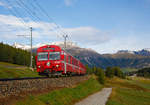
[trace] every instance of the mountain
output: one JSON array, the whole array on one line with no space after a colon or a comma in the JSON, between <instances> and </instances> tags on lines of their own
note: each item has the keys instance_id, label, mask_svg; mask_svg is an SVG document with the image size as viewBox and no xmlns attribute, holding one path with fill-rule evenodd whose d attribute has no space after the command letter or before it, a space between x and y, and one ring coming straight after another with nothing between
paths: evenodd
<instances>
[{"instance_id":1,"label":"mountain","mask_svg":"<svg viewBox=\"0 0 150 105\"><path fill-rule=\"evenodd\" d=\"M25 50L29 50L30 48L30 46L29 45L25 45L21 44L15 42L12 46L15 48L19 48Z\"/></svg>"},{"instance_id":2,"label":"mountain","mask_svg":"<svg viewBox=\"0 0 150 105\"><path fill-rule=\"evenodd\" d=\"M119 53L113 54L100 54L94 51L80 48L75 48L77 49L68 49L66 50L75 56L79 59L85 64L87 64L91 67L95 66L103 68L105 68L109 66L118 66L122 68L137 68L150 67L150 57L147 57L139 55L132 54L128 53L118 54Z\"/></svg>"},{"instance_id":3,"label":"mountain","mask_svg":"<svg viewBox=\"0 0 150 105\"><path fill-rule=\"evenodd\" d=\"M105 68L109 66L118 66L122 68L139 68L150 67L150 56L148 56L144 55L144 56L141 54L136 54L136 51L126 51L128 50L124 51L123 50L121 51L116 52L118 53L112 54L100 54L95 51L91 49L76 47L71 47L69 48L68 46L67 51L68 52L70 53L80 60L85 64L87 64L91 67L95 66L103 68Z\"/></svg>"},{"instance_id":4,"label":"mountain","mask_svg":"<svg viewBox=\"0 0 150 105\"><path fill-rule=\"evenodd\" d=\"M134 54L134 51L124 50L120 50L116 53L127 53Z\"/></svg>"},{"instance_id":5,"label":"mountain","mask_svg":"<svg viewBox=\"0 0 150 105\"><path fill-rule=\"evenodd\" d=\"M67 42L67 47L66 51L68 52L72 55L79 59L79 60L85 64L87 64L91 67L95 66L103 68L105 68L109 66L118 66L122 68L139 68L150 67L150 50L148 49L144 49L139 51L135 51L121 50L114 54L100 54L93 50L92 49L82 48L76 45L75 43L71 42ZM64 48L64 43L62 42L57 42L53 43L44 43L38 44L34 46L33 47L33 51L35 52L38 47L45 45L49 45L51 44L58 45L63 48ZM29 50L30 47L28 46L16 44L12 45L17 48L20 48L24 49Z\"/></svg>"},{"instance_id":6,"label":"mountain","mask_svg":"<svg viewBox=\"0 0 150 105\"><path fill-rule=\"evenodd\" d=\"M64 45L64 42L54 42L50 43L40 43L31 47L34 49L35 49L42 46L47 45L58 45L62 47L63 49ZM16 42L12 45L14 48L19 48L25 50L30 50L31 46L30 48L30 45L26 45L20 44ZM67 43L67 47L80 47L78 46L74 43L70 41L67 41L66 45Z\"/></svg>"},{"instance_id":7,"label":"mountain","mask_svg":"<svg viewBox=\"0 0 150 105\"><path fill-rule=\"evenodd\" d=\"M138 55L146 56L150 56L150 49L143 49L139 51L135 51L135 54Z\"/></svg>"},{"instance_id":8,"label":"mountain","mask_svg":"<svg viewBox=\"0 0 150 105\"><path fill-rule=\"evenodd\" d=\"M125 53L128 53L138 55L146 56L150 56L150 48L146 48L138 51L134 51L124 50L120 50L116 53L123 53L121 54Z\"/></svg>"}]
</instances>

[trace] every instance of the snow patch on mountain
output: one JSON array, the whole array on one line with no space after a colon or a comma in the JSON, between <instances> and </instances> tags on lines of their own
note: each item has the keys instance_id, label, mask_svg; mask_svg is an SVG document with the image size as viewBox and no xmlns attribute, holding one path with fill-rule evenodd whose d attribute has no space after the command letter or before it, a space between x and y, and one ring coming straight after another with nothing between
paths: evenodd
<instances>
[{"instance_id":1,"label":"snow patch on mountain","mask_svg":"<svg viewBox=\"0 0 150 105\"><path fill-rule=\"evenodd\" d=\"M42 46L47 45L57 45L63 48L64 48L64 42L54 42L50 43L39 43L35 45L33 45L33 49L35 49ZM16 48L19 48L25 50L29 50L31 47L29 45L25 45L21 44L15 42L12 46ZM67 41L66 44L66 46L70 48L71 46L71 48L74 47L80 47L78 46L77 45L77 44L73 42L69 41Z\"/></svg>"},{"instance_id":2,"label":"snow patch on mountain","mask_svg":"<svg viewBox=\"0 0 150 105\"><path fill-rule=\"evenodd\" d=\"M147 48L137 51L121 50L120 50L115 54L119 53L117 54L126 54L124 53L139 55L146 56L150 56L150 48ZM90 48L82 48L80 47L75 43L71 41L67 41L66 44L68 51L70 49L74 49L74 51L79 51L80 52L84 51L88 51L92 52L97 53L96 51ZM42 46L47 45L57 45L61 47L62 48L64 48L64 42L53 42L51 43L39 43L35 45L33 45L33 49L36 49ZM20 44L15 42L12 46L16 48L19 48L25 50L30 50L30 45L26 45Z\"/></svg>"},{"instance_id":3,"label":"snow patch on mountain","mask_svg":"<svg viewBox=\"0 0 150 105\"><path fill-rule=\"evenodd\" d=\"M19 48L25 50L26 50L30 49L30 46L29 45L25 45L21 44L15 42L12 46L15 48Z\"/></svg>"},{"instance_id":4,"label":"snow patch on mountain","mask_svg":"<svg viewBox=\"0 0 150 105\"><path fill-rule=\"evenodd\" d=\"M116 53L126 53L135 54L134 51L124 50L120 50Z\"/></svg>"},{"instance_id":5,"label":"snow patch on mountain","mask_svg":"<svg viewBox=\"0 0 150 105\"><path fill-rule=\"evenodd\" d=\"M142 50L149 51L150 53L150 48L146 48Z\"/></svg>"}]
</instances>

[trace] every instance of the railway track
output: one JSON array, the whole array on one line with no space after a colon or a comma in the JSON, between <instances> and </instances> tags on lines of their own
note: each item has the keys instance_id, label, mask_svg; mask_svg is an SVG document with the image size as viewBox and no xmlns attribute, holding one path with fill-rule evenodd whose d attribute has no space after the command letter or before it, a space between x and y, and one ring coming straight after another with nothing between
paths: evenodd
<instances>
[{"instance_id":1,"label":"railway track","mask_svg":"<svg viewBox=\"0 0 150 105\"><path fill-rule=\"evenodd\" d=\"M54 76L56 77L31 77L17 78L0 78L0 81L7 81L20 80L26 80L37 79L41 79L54 78L68 78L65 76L58 77ZM78 76L71 76L74 77L80 77ZM70 77L69 75L68 77Z\"/></svg>"},{"instance_id":2,"label":"railway track","mask_svg":"<svg viewBox=\"0 0 150 105\"><path fill-rule=\"evenodd\" d=\"M50 77L25 77L23 78L0 78L0 81L8 81L19 80L23 80L36 79L45 79Z\"/></svg>"}]
</instances>

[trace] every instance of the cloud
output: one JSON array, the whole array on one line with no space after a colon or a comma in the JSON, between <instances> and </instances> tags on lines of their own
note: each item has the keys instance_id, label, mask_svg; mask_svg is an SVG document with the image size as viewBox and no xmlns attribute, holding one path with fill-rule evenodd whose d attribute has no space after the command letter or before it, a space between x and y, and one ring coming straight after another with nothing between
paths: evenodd
<instances>
[{"instance_id":1,"label":"cloud","mask_svg":"<svg viewBox=\"0 0 150 105\"><path fill-rule=\"evenodd\" d=\"M40 32L38 33L42 32L46 34L50 34L47 32L51 31L59 29L58 28L54 23L50 23L39 21L41 22L35 22L29 19L27 21L23 21L26 19L16 17L11 15L0 15L0 21L1 31L4 32L2 31L6 32L5 31L8 33L14 32L16 33L20 33L20 31L24 33L26 33L26 31L24 30L30 29L28 28L32 26L35 31L36 32ZM6 35L1 33L1 36L5 36ZM11 32L7 32L8 30ZM9 38L11 38L10 36ZM40 34L39 35L40 37Z\"/></svg>"},{"instance_id":2,"label":"cloud","mask_svg":"<svg viewBox=\"0 0 150 105\"><path fill-rule=\"evenodd\" d=\"M127 35L118 35L120 34L116 32L100 30L94 27L88 26L84 26L80 27L66 28L61 29L69 35L68 41L70 37L73 42L77 42L80 47L92 48L100 53L113 53L118 51L119 50L124 50L122 49L129 50L138 50L146 47L148 48L150 44L149 40L150 38L150 36L148 35L144 35L148 37L146 37L138 35L133 33L130 36L129 32ZM0 42L2 41L6 43L10 43L10 41L12 45L15 42L21 43L25 44L30 43L30 40L24 39L16 35L28 35L30 34L30 30L29 27L33 26L33 42L34 44L50 42L62 41L64 40L62 36L64 34L59 30L58 26L53 23L44 22L44 21L35 22L28 18L20 18L10 15L2 15L1 13L0 18L0 28L1 26L0 35ZM23 21L24 20L25 25L20 21L22 20Z\"/></svg>"},{"instance_id":3,"label":"cloud","mask_svg":"<svg viewBox=\"0 0 150 105\"><path fill-rule=\"evenodd\" d=\"M78 0L64 0L65 5L68 6L72 6L73 4L74 3Z\"/></svg>"},{"instance_id":4,"label":"cloud","mask_svg":"<svg viewBox=\"0 0 150 105\"><path fill-rule=\"evenodd\" d=\"M86 44L100 44L108 41L112 38L111 37L109 32L100 31L100 30L93 27L78 27L76 28L66 28L65 30L75 41Z\"/></svg>"},{"instance_id":5,"label":"cloud","mask_svg":"<svg viewBox=\"0 0 150 105\"><path fill-rule=\"evenodd\" d=\"M56 24L42 21L38 22L35 22L29 19L20 18L10 15L0 15L0 24L1 28L0 35L0 41L4 40L2 39L8 40L12 40L10 41L16 40L14 41L19 41L17 35L28 35L30 34L30 30L29 27L33 26L33 39L38 43L44 43L48 41L54 42L57 41L63 41L63 37L61 36L65 33L62 33ZM72 38L70 39L77 42L81 45L91 45L104 43L110 40L111 39L110 34L110 33L94 28L94 27L87 26L85 27L65 28L61 29L65 32ZM24 24L22 22L24 21ZM23 20L27 20L25 21Z\"/></svg>"},{"instance_id":6,"label":"cloud","mask_svg":"<svg viewBox=\"0 0 150 105\"><path fill-rule=\"evenodd\" d=\"M0 1L0 6L7 8L12 8L12 7L5 3Z\"/></svg>"},{"instance_id":7,"label":"cloud","mask_svg":"<svg viewBox=\"0 0 150 105\"><path fill-rule=\"evenodd\" d=\"M144 48L149 48L150 43L149 41L150 37L148 34L147 37L144 37L144 35L139 36L136 34L137 35L131 34L133 35L119 36L117 35L112 38L111 39L111 40L106 43L102 43L98 45L99 44L91 45L87 46L90 48L96 49L96 51L102 54L111 53L115 53L119 50L123 50L136 51L140 50Z\"/></svg>"}]
</instances>

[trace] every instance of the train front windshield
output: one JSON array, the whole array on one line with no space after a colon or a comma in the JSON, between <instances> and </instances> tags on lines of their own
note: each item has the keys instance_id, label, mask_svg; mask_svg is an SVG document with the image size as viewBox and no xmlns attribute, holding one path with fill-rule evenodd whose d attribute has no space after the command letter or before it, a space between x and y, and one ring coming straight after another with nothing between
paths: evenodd
<instances>
[{"instance_id":1,"label":"train front windshield","mask_svg":"<svg viewBox=\"0 0 150 105\"><path fill-rule=\"evenodd\" d=\"M60 60L60 52L50 52L49 55L49 60Z\"/></svg>"},{"instance_id":2,"label":"train front windshield","mask_svg":"<svg viewBox=\"0 0 150 105\"><path fill-rule=\"evenodd\" d=\"M48 60L48 52L40 52L42 53L38 53L38 61L41 61Z\"/></svg>"}]
</instances>

